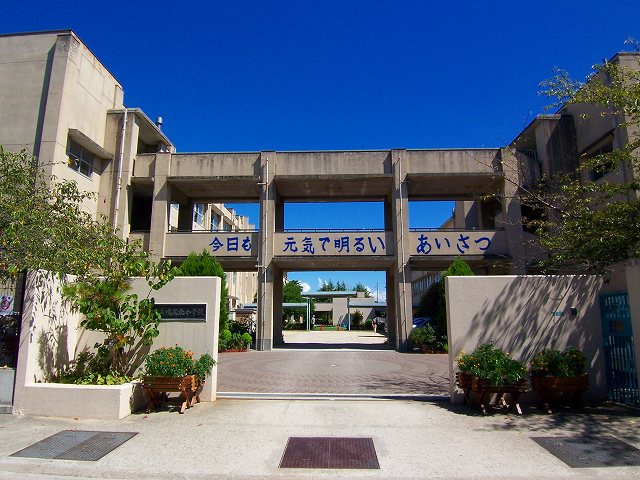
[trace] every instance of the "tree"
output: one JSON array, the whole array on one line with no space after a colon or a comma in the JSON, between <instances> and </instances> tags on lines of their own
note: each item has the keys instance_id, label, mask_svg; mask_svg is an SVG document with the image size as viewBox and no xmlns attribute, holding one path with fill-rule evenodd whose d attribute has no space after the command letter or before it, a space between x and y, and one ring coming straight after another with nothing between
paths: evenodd
<instances>
[{"instance_id":1,"label":"tree","mask_svg":"<svg viewBox=\"0 0 640 480\"><path fill-rule=\"evenodd\" d=\"M54 164L39 163L37 159L25 151L17 153L6 151L0 146L0 277L13 277L25 270L45 269L56 273L77 275L76 282L62 286L64 295L84 316L79 326L104 334L104 341L96 343L97 354L86 352L83 356L83 368L76 368L77 376L89 375L88 382L98 381L113 372L119 376L131 374L136 353L144 345L149 345L158 333L159 314L153 307L153 299L148 295L141 300L137 295L127 293L129 288L128 277L145 276L151 290L160 288L172 278L171 262L157 264L151 261L140 242L127 243L116 235L111 225L102 218L96 220L83 206L84 202L93 198L93 193L79 191L76 182L68 180L59 181L45 172L45 168Z\"/></svg>"},{"instance_id":2,"label":"tree","mask_svg":"<svg viewBox=\"0 0 640 480\"><path fill-rule=\"evenodd\" d=\"M192 251L177 270L176 276L215 276L221 278L220 313L220 322L219 331L221 336L223 331L229 329L228 296L228 288L226 282L226 275L218 260L205 249L199 254Z\"/></svg>"},{"instance_id":3,"label":"tree","mask_svg":"<svg viewBox=\"0 0 640 480\"><path fill-rule=\"evenodd\" d=\"M596 67L584 83L571 79L567 72L559 70L553 78L541 84L545 89L545 94L558 100L554 105L591 104L601 117L609 117L616 129L625 129L630 134L628 140L611 151L605 151L590 157L579 158L579 169L574 172L560 172L545 176L534 186L518 185L522 204L531 211L535 211L539 214L523 220L539 237L540 244L549 255L540 265L548 272L568 268L606 274L614 263L633 257L640 257L640 208L638 176L640 172L640 135L640 65L631 68L608 62ZM595 119L587 116L580 121L589 122Z\"/></svg>"},{"instance_id":4,"label":"tree","mask_svg":"<svg viewBox=\"0 0 640 480\"><path fill-rule=\"evenodd\" d=\"M335 286L332 281L332 280L327 281L329 282L324 282L323 284L319 289L319 291L324 292L328 292L335 291ZM329 298L323 297L321 297L315 300L318 302L323 303L328 303L332 300Z\"/></svg>"},{"instance_id":5,"label":"tree","mask_svg":"<svg viewBox=\"0 0 640 480\"><path fill-rule=\"evenodd\" d=\"M436 330L438 334L443 336L448 334L447 327L446 294L445 296L445 278L449 276L474 276L473 272L467 263L458 256L447 269L442 273L440 282L437 284L440 291L440 308L436 317L434 317Z\"/></svg>"},{"instance_id":6,"label":"tree","mask_svg":"<svg viewBox=\"0 0 640 480\"><path fill-rule=\"evenodd\" d=\"M418 316L428 316L432 318L437 318L441 309L441 289L440 282L433 282L422 296L416 314Z\"/></svg>"},{"instance_id":7,"label":"tree","mask_svg":"<svg viewBox=\"0 0 640 480\"><path fill-rule=\"evenodd\" d=\"M0 277L14 276L25 270L43 269L55 272L81 275L88 272L100 273L109 269L115 252L122 251L124 244L114 233L111 226L102 220L97 222L83 207L83 201L93 198L93 194L80 191L75 181L57 181L55 177L47 176L43 165L38 163L37 159L25 151L18 153L6 151L0 146Z\"/></svg>"},{"instance_id":8,"label":"tree","mask_svg":"<svg viewBox=\"0 0 640 480\"><path fill-rule=\"evenodd\" d=\"M87 372L76 369L76 377L89 376L89 382L100 381L98 376L120 376L122 380L127 381L126 376L133 374L138 364L138 360L143 347L151 345L155 337L159 334L158 327L161 318L160 314L154 307L155 303L150 293L164 286L173 278L175 271L170 262L153 263L138 242L127 244L113 235L111 257L107 266L99 275L88 273L79 277L72 283L63 286L63 294L84 316L79 325L85 329L101 332L105 337L103 341L95 344L97 355L91 354ZM143 277L147 280L149 291L145 298L139 298L137 294L128 293L130 277ZM85 382L86 378L74 378L75 381Z\"/></svg>"},{"instance_id":9,"label":"tree","mask_svg":"<svg viewBox=\"0 0 640 480\"><path fill-rule=\"evenodd\" d=\"M364 292L366 298L372 298L372 295L370 289L363 284L358 282L354 288L355 292Z\"/></svg>"},{"instance_id":10,"label":"tree","mask_svg":"<svg viewBox=\"0 0 640 480\"><path fill-rule=\"evenodd\" d=\"M283 303L306 303L306 299L302 295L302 286L300 282L296 280L290 280L284 282L283 289ZM287 308L286 314L293 314L295 317L306 316L307 311L305 307L297 307L293 308ZM285 316L284 309L283 311L283 320Z\"/></svg>"}]
</instances>

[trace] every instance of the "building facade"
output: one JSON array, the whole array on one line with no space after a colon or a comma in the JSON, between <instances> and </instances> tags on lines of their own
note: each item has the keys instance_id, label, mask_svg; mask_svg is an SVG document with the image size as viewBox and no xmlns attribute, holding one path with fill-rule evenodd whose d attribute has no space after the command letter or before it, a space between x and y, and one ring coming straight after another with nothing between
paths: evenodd
<instances>
[{"instance_id":1,"label":"building facade","mask_svg":"<svg viewBox=\"0 0 640 480\"><path fill-rule=\"evenodd\" d=\"M282 284L287 271L334 270L385 271L387 280L387 327L390 344L401 350L406 348L412 321L414 271L441 271L460 255L476 270L491 274L525 274L528 260L537 254L531 233L524 231L520 222L522 214L517 192L524 175L561 168L573 168L584 149L598 149L612 135L613 142L624 141L618 128L581 128L576 119L580 112L571 106L553 116L539 116L509 147L473 149L280 152L274 151L228 153L179 153L160 128L139 109L125 107L123 87L72 31L56 31L0 36L0 144L11 150L27 149L48 165L50 174L77 181L82 189L96 193L96 199L85 206L97 217L103 214L125 239L140 240L156 259L171 259L179 262L190 253L206 249L217 257L230 277L233 302L239 304L257 301L257 348L266 351L282 339ZM285 231L284 215L286 202L380 201L384 206L384 230L343 232ZM439 229L409 229L409 202L416 200L455 200L455 211L449 224ZM255 228L222 205L229 202L252 202L259 205L260 219ZM529 170L506 168L514 150Z\"/></svg>"}]
</instances>

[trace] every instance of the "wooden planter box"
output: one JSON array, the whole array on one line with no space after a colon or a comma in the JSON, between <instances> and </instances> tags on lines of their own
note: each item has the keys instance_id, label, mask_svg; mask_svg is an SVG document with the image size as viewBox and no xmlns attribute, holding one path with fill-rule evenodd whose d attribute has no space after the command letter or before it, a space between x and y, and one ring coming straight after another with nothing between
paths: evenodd
<instances>
[{"instance_id":1,"label":"wooden planter box","mask_svg":"<svg viewBox=\"0 0 640 480\"><path fill-rule=\"evenodd\" d=\"M516 411L521 415L522 411L518 402L520 395L527 390L527 381L524 379L514 384L504 384L500 386L493 386L490 381L474 377L467 373L456 372L456 382L459 388L464 391L464 398L463 402L470 404L473 408L481 410L485 415L487 412L487 407L491 405L490 400L496 394L496 402L509 409L515 407Z\"/></svg>"},{"instance_id":2,"label":"wooden planter box","mask_svg":"<svg viewBox=\"0 0 640 480\"><path fill-rule=\"evenodd\" d=\"M199 394L204 383L199 384L196 375L189 375L182 377L167 377L155 376L143 378L143 386L148 399L147 408L147 412L150 412L161 405L168 397L167 393L172 392L180 392L184 400L181 406L180 413L184 413L187 408L191 408L196 402L200 402Z\"/></svg>"},{"instance_id":3,"label":"wooden planter box","mask_svg":"<svg viewBox=\"0 0 640 480\"><path fill-rule=\"evenodd\" d=\"M575 377L531 377L532 389L537 392L543 405L548 413L553 413L550 406L552 402L561 400L563 396L568 398L572 407L580 407L582 394L588 389L588 377L586 373Z\"/></svg>"}]
</instances>

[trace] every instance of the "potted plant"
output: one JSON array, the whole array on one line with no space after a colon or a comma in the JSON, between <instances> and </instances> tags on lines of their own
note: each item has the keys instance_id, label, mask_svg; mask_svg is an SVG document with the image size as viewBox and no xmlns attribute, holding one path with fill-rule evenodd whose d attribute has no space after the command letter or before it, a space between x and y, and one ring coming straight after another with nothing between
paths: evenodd
<instances>
[{"instance_id":1,"label":"potted plant","mask_svg":"<svg viewBox=\"0 0 640 480\"><path fill-rule=\"evenodd\" d=\"M456 358L459 370L456 376L457 384L464 392L466 400L486 413L486 407L491 394L497 394L501 402L508 407L515 405L519 413L522 413L517 402L520 394L526 390L526 379L527 371L524 363L511 358L508 353L490 344L482 344L469 354L463 352ZM509 395L509 402L505 395ZM472 397L471 393L477 394Z\"/></svg>"},{"instance_id":2,"label":"potted plant","mask_svg":"<svg viewBox=\"0 0 640 480\"><path fill-rule=\"evenodd\" d=\"M551 413L550 404L551 400L565 394L572 394L571 400L572 406L580 405L581 395L588 389L588 377L585 371L585 356L579 348L571 346L562 351L553 349L545 349L536 353L530 363L532 389L538 393L542 402L549 413Z\"/></svg>"},{"instance_id":3,"label":"potted plant","mask_svg":"<svg viewBox=\"0 0 640 480\"><path fill-rule=\"evenodd\" d=\"M184 413L185 409L191 407L195 401L199 402L199 393L206 378L211 372L216 362L209 353L201 355L199 359L194 359L192 351L185 350L178 346L170 348L163 347L146 355L143 373L143 385L148 398L148 410L158 406L166 399L166 392L180 392L185 398L179 413Z\"/></svg>"}]
</instances>

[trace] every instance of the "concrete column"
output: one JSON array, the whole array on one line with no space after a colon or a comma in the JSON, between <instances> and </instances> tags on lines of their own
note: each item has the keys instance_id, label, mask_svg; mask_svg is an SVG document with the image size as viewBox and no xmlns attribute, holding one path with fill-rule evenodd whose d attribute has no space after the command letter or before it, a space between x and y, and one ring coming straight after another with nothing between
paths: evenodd
<instances>
[{"instance_id":1,"label":"concrete column","mask_svg":"<svg viewBox=\"0 0 640 480\"><path fill-rule=\"evenodd\" d=\"M170 171L171 157L171 153L157 153L155 163L154 176L153 199L151 217L151 225L149 243L152 258L157 261L161 259L164 255L164 251L165 237L169 227L169 222L171 195L171 188L167 181Z\"/></svg>"},{"instance_id":2,"label":"concrete column","mask_svg":"<svg viewBox=\"0 0 640 480\"><path fill-rule=\"evenodd\" d=\"M274 266L273 268L273 317L272 325L273 337L272 335L273 345L283 345L283 337L282 333L283 329L283 320L282 322L283 312L283 272L281 269Z\"/></svg>"},{"instance_id":3,"label":"concrete column","mask_svg":"<svg viewBox=\"0 0 640 480\"><path fill-rule=\"evenodd\" d=\"M466 228L467 204L467 202L460 200L456 200L455 207L454 228L458 229L462 229Z\"/></svg>"},{"instance_id":4,"label":"concrete column","mask_svg":"<svg viewBox=\"0 0 640 480\"><path fill-rule=\"evenodd\" d=\"M258 262L259 267L258 278L258 302L256 342L256 350L271 350L273 343L274 307L274 283L279 275L281 284L281 275L274 271L273 258L273 240L275 229L276 207L276 188L273 180L275 168L275 152L262 152L260 156L261 182L259 236L260 240Z\"/></svg>"},{"instance_id":5,"label":"concrete column","mask_svg":"<svg viewBox=\"0 0 640 480\"><path fill-rule=\"evenodd\" d=\"M635 362L638 381L638 385L640 385L640 298L634 293L640 291L640 262L636 259L631 261L631 266L626 269L626 279L631 318L631 325L634 341Z\"/></svg>"},{"instance_id":6,"label":"concrete column","mask_svg":"<svg viewBox=\"0 0 640 480\"><path fill-rule=\"evenodd\" d=\"M503 170L505 176L502 195L502 225L497 221L496 228L504 227L507 240L508 253L512 260L511 269L510 274L526 274L526 263L524 241L524 236L522 224L521 202L518 196L518 189L521 182L520 168L511 168L511 165ZM503 163L517 162L517 160L512 152L506 148L502 148L500 153L502 158Z\"/></svg>"},{"instance_id":7,"label":"concrete column","mask_svg":"<svg viewBox=\"0 0 640 480\"><path fill-rule=\"evenodd\" d=\"M412 304L411 269L409 264L410 248L408 241L409 235L407 178L406 166L403 162L404 150L392 150L391 164L394 177L394 184L392 194L392 221L396 260L393 275L393 283L395 291L395 315L396 332L395 347L400 351L406 351L408 347L408 338L412 325Z\"/></svg>"}]
</instances>

